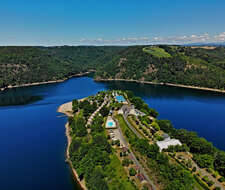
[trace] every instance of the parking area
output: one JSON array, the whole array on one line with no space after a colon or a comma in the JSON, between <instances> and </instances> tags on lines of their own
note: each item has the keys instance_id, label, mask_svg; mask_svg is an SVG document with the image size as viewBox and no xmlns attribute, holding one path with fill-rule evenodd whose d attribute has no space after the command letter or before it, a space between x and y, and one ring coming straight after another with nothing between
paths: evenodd
<instances>
[{"instance_id":1,"label":"parking area","mask_svg":"<svg viewBox=\"0 0 225 190\"><path fill-rule=\"evenodd\" d=\"M125 143L121 133L120 133L119 129L109 129L108 131L111 139L114 141L119 140L120 141L120 145L121 147L125 147Z\"/></svg>"}]
</instances>

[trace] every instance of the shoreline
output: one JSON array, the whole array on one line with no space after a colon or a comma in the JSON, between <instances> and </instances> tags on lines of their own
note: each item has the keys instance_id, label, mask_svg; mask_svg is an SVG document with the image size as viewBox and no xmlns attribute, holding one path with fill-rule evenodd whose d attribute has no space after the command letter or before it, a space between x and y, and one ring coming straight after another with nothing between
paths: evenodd
<instances>
[{"instance_id":1,"label":"shoreline","mask_svg":"<svg viewBox=\"0 0 225 190\"><path fill-rule=\"evenodd\" d=\"M9 89L16 88L24 87L35 86L41 85L48 84L60 83L70 79L70 78L83 76L87 75L92 72L95 72L93 71L87 71L87 72L75 74L67 77L63 79L49 81L43 82L37 82L24 84L16 85L12 86L10 85L4 88L0 88L0 92L5 91Z\"/></svg>"},{"instance_id":2,"label":"shoreline","mask_svg":"<svg viewBox=\"0 0 225 190\"><path fill-rule=\"evenodd\" d=\"M158 85L162 85L176 87L192 89L194 89L208 91L221 93L225 93L225 90L222 90L210 88L204 87L192 86L179 84L165 83L161 82L161 83L146 81L135 80L131 79L93 79L97 82L101 82L116 81L118 81L133 82L145 84Z\"/></svg>"},{"instance_id":3,"label":"shoreline","mask_svg":"<svg viewBox=\"0 0 225 190\"><path fill-rule=\"evenodd\" d=\"M206 91L222 93L225 93L225 90L216 89L212 88L202 87L188 85L176 84L171 83L155 82L145 81L130 79L97 79L93 78L94 81L99 82L117 81L134 82L144 84L159 85L164 86L162 85L168 86L184 88L190 89L194 89ZM16 88L25 87L42 85L47 84L51 84L64 82L69 79L75 77L79 77L87 75L93 72L96 72L93 70L88 71L83 73L79 73L74 75L72 75L64 79L61 79L53 81L39 82L23 84L20 85L10 86L4 88L0 88L0 93L9 89Z\"/></svg>"},{"instance_id":4,"label":"shoreline","mask_svg":"<svg viewBox=\"0 0 225 190\"><path fill-rule=\"evenodd\" d=\"M79 185L82 190L88 190L86 186L85 187L85 182L83 179L82 181L80 180L78 175L76 171L73 167L71 160L70 162L69 148L72 141L72 139L69 132L70 132L69 125L68 121L65 125L66 131L65 133L67 138L67 142L66 155L66 161L69 165L75 180L77 181ZM62 113L66 115L68 117L72 116L72 102L68 102L63 104L58 107L57 112Z\"/></svg>"}]
</instances>

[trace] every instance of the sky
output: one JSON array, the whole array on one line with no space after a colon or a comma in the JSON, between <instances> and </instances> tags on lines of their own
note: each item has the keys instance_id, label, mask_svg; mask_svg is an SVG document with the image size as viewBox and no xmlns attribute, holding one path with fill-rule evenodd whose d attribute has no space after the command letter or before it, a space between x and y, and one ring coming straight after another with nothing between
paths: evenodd
<instances>
[{"instance_id":1,"label":"sky","mask_svg":"<svg viewBox=\"0 0 225 190\"><path fill-rule=\"evenodd\" d=\"M165 43L170 44L198 43L225 42L225 0L0 0L0 46L7 45L42 45L46 46L65 45L124 45L147 44L161 44Z\"/></svg>"}]
</instances>

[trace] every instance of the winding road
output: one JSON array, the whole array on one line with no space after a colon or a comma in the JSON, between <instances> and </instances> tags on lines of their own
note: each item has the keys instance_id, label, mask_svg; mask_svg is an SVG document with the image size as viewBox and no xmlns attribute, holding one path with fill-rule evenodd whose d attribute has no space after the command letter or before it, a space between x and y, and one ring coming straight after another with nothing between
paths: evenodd
<instances>
[{"instance_id":1,"label":"winding road","mask_svg":"<svg viewBox=\"0 0 225 190\"><path fill-rule=\"evenodd\" d=\"M130 155L132 156L133 160L137 167L138 166L140 168L140 172L142 173L145 178L146 181L151 185L153 190L157 190L156 186L153 183L148 176L145 170L139 162L136 157L134 153L129 149L130 151ZM121 134L121 138L126 148L129 148L129 144L128 143L125 139L124 137L118 121L117 119L113 118L116 122L118 127L118 129ZM136 132L135 132L132 130L135 134L137 133L139 138L143 138L142 136L139 137L139 136L140 135L137 131L135 130ZM126 120L125 120L127 124L130 125L130 123ZM125 117L123 118L125 119Z\"/></svg>"}]
</instances>

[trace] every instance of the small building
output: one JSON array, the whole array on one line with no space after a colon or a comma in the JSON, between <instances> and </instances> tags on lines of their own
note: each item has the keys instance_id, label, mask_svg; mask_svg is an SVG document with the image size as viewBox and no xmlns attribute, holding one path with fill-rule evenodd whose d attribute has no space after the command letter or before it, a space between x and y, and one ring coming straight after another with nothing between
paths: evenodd
<instances>
[{"instance_id":1,"label":"small building","mask_svg":"<svg viewBox=\"0 0 225 190\"><path fill-rule=\"evenodd\" d=\"M118 114L123 114L123 112L122 107L120 110L119 108Z\"/></svg>"},{"instance_id":2,"label":"small building","mask_svg":"<svg viewBox=\"0 0 225 190\"><path fill-rule=\"evenodd\" d=\"M112 141L115 141L120 140L118 139L114 137L113 136Z\"/></svg>"},{"instance_id":3,"label":"small building","mask_svg":"<svg viewBox=\"0 0 225 190\"><path fill-rule=\"evenodd\" d=\"M134 161L134 157L130 154L128 155L128 159L132 160L133 161Z\"/></svg>"},{"instance_id":4,"label":"small building","mask_svg":"<svg viewBox=\"0 0 225 190\"><path fill-rule=\"evenodd\" d=\"M132 106L124 105L123 105L119 111L120 114L130 115L141 116L145 116L146 114L137 109L136 110L132 104Z\"/></svg>"},{"instance_id":5,"label":"small building","mask_svg":"<svg viewBox=\"0 0 225 190\"><path fill-rule=\"evenodd\" d=\"M124 146L121 148L121 150L124 154L125 153L128 151L128 148Z\"/></svg>"},{"instance_id":6,"label":"small building","mask_svg":"<svg viewBox=\"0 0 225 190\"><path fill-rule=\"evenodd\" d=\"M179 140L175 139L171 139L170 138L166 139L162 141L157 141L156 143L158 146L160 150L160 153L163 149L167 149L169 146L173 146L180 145L181 147L182 144Z\"/></svg>"},{"instance_id":7,"label":"small building","mask_svg":"<svg viewBox=\"0 0 225 190\"><path fill-rule=\"evenodd\" d=\"M140 170L140 167L136 165L133 167L139 174Z\"/></svg>"},{"instance_id":8,"label":"small building","mask_svg":"<svg viewBox=\"0 0 225 190\"><path fill-rule=\"evenodd\" d=\"M129 115L131 108L131 106L125 105L123 105L119 111L118 113L125 114L125 115Z\"/></svg>"},{"instance_id":9,"label":"small building","mask_svg":"<svg viewBox=\"0 0 225 190\"><path fill-rule=\"evenodd\" d=\"M167 133L163 133L162 136L164 140L168 139L169 141L170 137Z\"/></svg>"},{"instance_id":10,"label":"small building","mask_svg":"<svg viewBox=\"0 0 225 190\"><path fill-rule=\"evenodd\" d=\"M145 177L142 173L138 173L137 176L137 177L140 181L141 182L147 179Z\"/></svg>"},{"instance_id":11,"label":"small building","mask_svg":"<svg viewBox=\"0 0 225 190\"><path fill-rule=\"evenodd\" d=\"M110 110L109 113L109 115L112 115L113 114L113 110Z\"/></svg>"},{"instance_id":12,"label":"small building","mask_svg":"<svg viewBox=\"0 0 225 190\"><path fill-rule=\"evenodd\" d=\"M147 115L139 110L132 108L131 108L129 112L130 115L140 116L144 116Z\"/></svg>"},{"instance_id":13,"label":"small building","mask_svg":"<svg viewBox=\"0 0 225 190\"><path fill-rule=\"evenodd\" d=\"M146 188L147 186L148 190L154 190L151 184L147 183L145 185Z\"/></svg>"}]
</instances>

